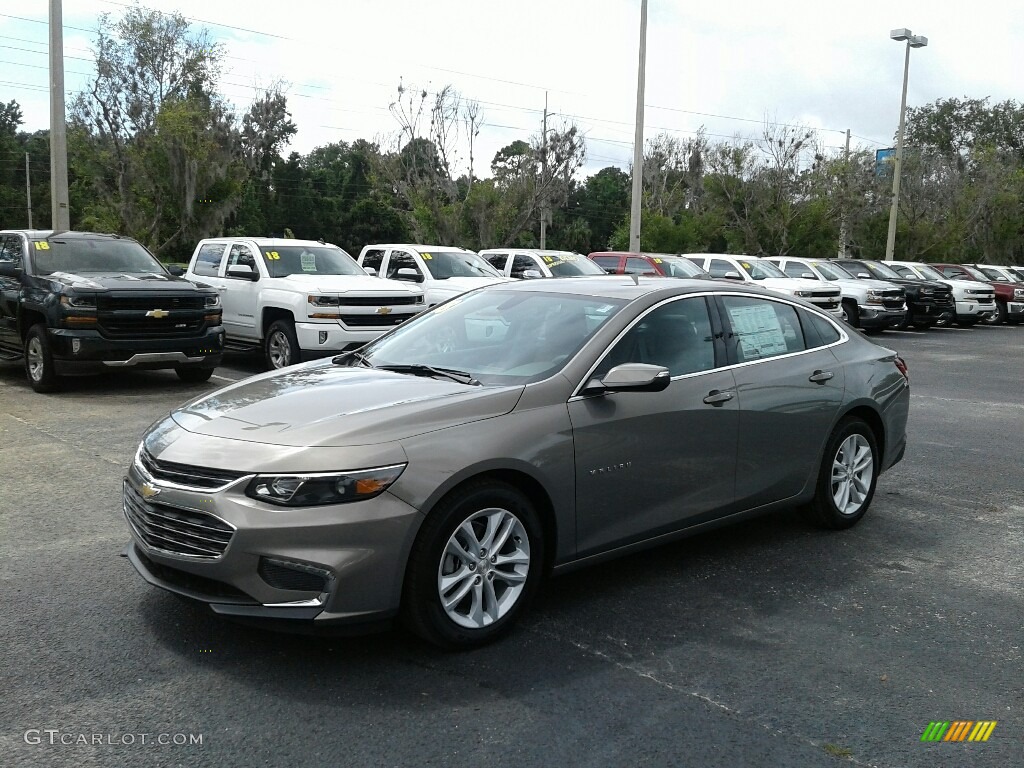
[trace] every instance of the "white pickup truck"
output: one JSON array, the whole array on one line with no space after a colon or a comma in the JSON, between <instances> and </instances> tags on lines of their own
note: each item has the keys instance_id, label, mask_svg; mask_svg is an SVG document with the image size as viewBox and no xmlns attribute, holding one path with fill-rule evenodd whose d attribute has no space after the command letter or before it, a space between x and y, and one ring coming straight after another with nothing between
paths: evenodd
<instances>
[{"instance_id":1,"label":"white pickup truck","mask_svg":"<svg viewBox=\"0 0 1024 768\"><path fill-rule=\"evenodd\" d=\"M311 358L354 349L374 339L426 308L423 290L414 284L375 278L365 273L342 248L322 242L288 239L231 237L200 240L191 258L186 274L187 279L216 288L221 296L227 349L262 349L268 369L281 368Z\"/></svg>"},{"instance_id":2,"label":"white pickup truck","mask_svg":"<svg viewBox=\"0 0 1024 768\"><path fill-rule=\"evenodd\" d=\"M359 255L358 263L367 273L390 279L421 285L425 294L427 306L431 307L469 290L490 284L509 281L475 252L455 247L405 244L378 244L365 246Z\"/></svg>"}]
</instances>

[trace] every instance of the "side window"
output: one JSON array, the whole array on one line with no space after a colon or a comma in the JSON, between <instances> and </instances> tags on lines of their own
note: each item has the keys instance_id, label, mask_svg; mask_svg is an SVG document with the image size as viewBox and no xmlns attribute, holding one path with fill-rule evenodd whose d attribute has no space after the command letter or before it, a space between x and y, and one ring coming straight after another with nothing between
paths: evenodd
<instances>
[{"instance_id":1,"label":"side window","mask_svg":"<svg viewBox=\"0 0 1024 768\"><path fill-rule=\"evenodd\" d=\"M22 260L22 244L20 236L14 235L8 235L4 236L0 236L0 262L12 263L16 266L21 266Z\"/></svg>"},{"instance_id":2,"label":"side window","mask_svg":"<svg viewBox=\"0 0 1024 768\"><path fill-rule=\"evenodd\" d=\"M793 306L759 298L750 297L722 296L720 300L724 309L731 329L730 342L734 346L736 361L740 363L754 361L804 350L806 346L796 310Z\"/></svg>"},{"instance_id":3,"label":"side window","mask_svg":"<svg viewBox=\"0 0 1024 768\"><path fill-rule=\"evenodd\" d=\"M508 257L508 254L504 253L498 253L496 254L487 254L485 257L488 262L496 269L500 272L504 274L504 271Z\"/></svg>"},{"instance_id":4,"label":"side window","mask_svg":"<svg viewBox=\"0 0 1024 768\"><path fill-rule=\"evenodd\" d=\"M225 248L225 243L207 243L202 246L196 258L193 268L193 274L207 276L217 276Z\"/></svg>"},{"instance_id":5,"label":"side window","mask_svg":"<svg viewBox=\"0 0 1024 768\"><path fill-rule=\"evenodd\" d=\"M902 277L910 279L918 279L917 275L908 267L904 266L895 265L891 265L891 268L895 271Z\"/></svg>"},{"instance_id":6,"label":"side window","mask_svg":"<svg viewBox=\"0 0 1024 768\"><path fill-rule=\"evenodd\" d=\"M244 245L238 244L234 244L229 248L227 267L228 270L236 266L249 266L254 272L258 269L255 258L252 253L250 248Z\"/></svg>"},{"instance_id":7,"label":"side window","mask_svg":"<svg viewBox=\"0 0 1024 768\"><path fill-rule=\"evenodd\" d=\"M592 260L607 272L613 274L617 273L620 261L619 256L596 256Z\"/></svg>"},{"instance_id":8,"label":"side window","mask_svg":"<svg viewBox=\"0 0 1024 768\"><path fill-rule=\"evenodd\" d=\"M407 280L413 282L418 282L422 280L422 275L412 255L403 251L392 251L389 260L387 270L387 277L391 279ZM414 270L415 276L411 274L399 275L399 270Z\"/></svg>"},{"instance_id":9,"label":"side window","mask_svg":"<svg viewBox=\"0 0 1024 768\"><path fill-rule=\"evenodd\" d=\"M665 366L673 377L708 370L715 368L714 342L707 303L702 296L673 301L650 312L635 324L609 352L595 372L595 376L600 377L613 367L628 362L644 363Z\"/></svg>"},{"instance_id":10,"label":"side window","mask_svg":"<svg viewBox=\"0 0 1024 768\"><path fill-rule=\"evenodd\" d=\"M525 270L532 270L541 271L539 267L531 256L522 254L516 254L513 258L510 274L511 278L523 279Z\"/></svg>"},{"instance_id":11,"label":"side window","mask_svg":"<svg viewBox=\"0 0 1024 768\"><path fill-rule=\"evenodd\" d=\"M739 269L727 261L720 259L711 259L708 267L708 271L713 277L720 278L724 277L729 272L739 273Z\"/></svg>"},{"instance_id":12,"label":"side window","mask_svg":"<svg viewBox=\"0 0 1024 768\"><path fill-rule=\"evenodd\" d=\"M806 274L813 274L812 270L805 265L799 262L789 261L786 265L783 270L787 276L794 278L802 278ZM817 279L817 277L815 276L807 279Z\"/></svg>"},{"instance_id":13,"label":"side window","mask_svg":"<svg viewBox=\"0 0 1024 768\"><path fill-rule=\"evenodd\" d=\"M702 257L690 257L686 256L685 258L690 261L694 264L704 270L704 265L705 259Z\"/></svg>"},{"instance_id":14,"label":"side window","mask_svg":"<svg viewBox=\"0 0 1024 768\"><path fill-rule=\"evenodd\" d=\"M840 333L832 323L818 315L801 309L800 314L800 320L803 326L807 349L833 344L841 339Z\"/></svg>"},{"instance_id":15,"label":"side window","mask_svg":"<svg viewBox=\"0 0 1024 768\"><path fill-rule=\"evenodd\" d=\"M657 274L657 270L645 259L637 257L629 257L626 259L625 274Z\"/></svg>"},{"instance_id":16,"label":"side window","mask_svg":"<svg viewBox=\"0 0 1024 768\"><path fill-rule=\"evenodd\" d=\"M373 249L366 251L362 258L361 265L364 269L372 268L379 275L383 261L385 251L382 249Z\"/></svg>"}]
</instances>

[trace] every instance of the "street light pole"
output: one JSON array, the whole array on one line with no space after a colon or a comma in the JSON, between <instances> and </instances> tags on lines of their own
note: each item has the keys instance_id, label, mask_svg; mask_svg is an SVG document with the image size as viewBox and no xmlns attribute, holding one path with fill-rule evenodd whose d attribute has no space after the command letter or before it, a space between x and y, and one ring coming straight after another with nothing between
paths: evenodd
<instances>
[{"instance_id":1,"label":"street light pole","mask_svg":"<svg viewBox=\"0 0 1024 768\"><path fill-rule=\"evenodd\" d=\"M66 230L70 229L68 190L67 145L64 73L62 34L62 7L61 0L49 0L49 63L50 85L50 143L51 165L50 187L52 219L51 226L54 230Z\"/></svg>"},{"instance_id":2,"label":"street light pole","mask_svg":"<svg viewBox=\"0 0 1024 768\"><path fill-rule=\"evenodd\" d=\"M643 156L645 70L647 17L647 0L641 0L641 19L639 53L638 78L632 184L629 249L633 252L640 252L641 248L640 244Z\"/></svg>"},{"instance_id":3,"label":"street light pole","mask_svg":"<svg viewBox=\"0 0 1024 768\"><path fill-rule=\"evenodd\" d=\"M893 174L893 194L890 212L885 260L892 261L894 257L896 231L903 153L906 103L908 83L910 52L911 48L925 47L929 40L923 36L914 36L909 29L903 28L891 31L890 35L891 39L899 41L906 41L905 61L897 142Z\"/></svg>"}]
</instances>

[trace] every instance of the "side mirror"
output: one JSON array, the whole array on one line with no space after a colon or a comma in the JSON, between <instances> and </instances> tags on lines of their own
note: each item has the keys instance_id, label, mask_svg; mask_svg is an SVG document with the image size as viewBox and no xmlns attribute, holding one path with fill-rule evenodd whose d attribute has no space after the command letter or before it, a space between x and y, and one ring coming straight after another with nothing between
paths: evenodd
<instances>
[{"instance_id":1,"label":"side mirror","mask_svg":"<svg viewBox=\"0 0 1024 768\"><path fill-rule=\"evenodd\" d=\"M860 279L871 279L871 275L869 273L865 272L858 272L856 276Z\"/></svg>"},{"instance_id":2,"label":"side mirror","mask_svg":"<svg viewBox=\"0 0 1024 768\"><path fill-rule=\"evenodd\" d=\"M639 363L626 363L614 367L610 370L601 379L593 378L583 390L581 394L603 394L622 391L657 392L665 389L669 386L671 378L669 370L662 366Z\"/></svg>"},{"instance_id":3,"label":"side mirror","mask_svg":"<svg viewBox=\"0 0 1024 768\"><path fill-rule=\"evenodd\" d=\"M368 275L373 276L378 276L378 272L376 268L372 267L363 267L363 269Z\"/></svg>"},{"instance_id":4,"label":"side mirror","mask_svg":"<svg viewBox=\"0 0 1024 768\"><path fill-rule=\"evenodd\" d=\"M0 276L14 278L18 277L22 272L22 268L13 262L5 261L0 263Z\"/></svg>"},{"instance_id":5,"label":"side mirror","mask_svg":"<svg viewBox=\"0 0 1024 768\"><path fill-rule=\"evenodd\" d=\"M409 281L418 283L423 282L423 277L415 268L400 268L395 277L399 280Z\"/></svg>"},{"instance_id":6,"label":"side mirror","mask_svg":"<svg viewBox=\"0 0 1024 768\"><path fill-rule=\"evenodd\" d=\"M523 272L523 279L535 279L543 277L542 273L538 270L534 269L528 269Z\"/></svg>"},{"instance_id":7,"label":"side mirror","mask_svg":"<svg viewBox=\"0 0 1024 768\"><path fill-rule=\"evenodd\" d=\"M259 274L249 265L238 264L231 267L227 270L227 277L238 279L246 280L254 282L259 280Z\"/></svg>"},{"instance_id":8,"label":"side mirror","mask_svg":"<svg viewBox=\"0 0 1024 768\"><path fill-rule=\"evenodd\" d=\"M722 276L726 279L737 280L742 280L742 277L740 273L736 271L728 271Z\"/></svg>"},{"instance_id":9,"label":"side mirror","mask_svg":"<svg viewBox=\"0 0 1024 768\"><path fill-rule=\"evenodd\" d=\"M802 279L818 280L818 277L814 274L810 272L804 272L800 275Z\"/></svg>"},{"instance_id":10,"label":"side mirror","mask_svg":"<svg viewBox=\"0 0 1024 768\"><path fill-rule=\"evenodd\" d=\"M177 277L181 277L185 274L185 270L181 266L177 265L170 265L166 267L168 272L171 276Z\"/></svg>"}]
</instances>

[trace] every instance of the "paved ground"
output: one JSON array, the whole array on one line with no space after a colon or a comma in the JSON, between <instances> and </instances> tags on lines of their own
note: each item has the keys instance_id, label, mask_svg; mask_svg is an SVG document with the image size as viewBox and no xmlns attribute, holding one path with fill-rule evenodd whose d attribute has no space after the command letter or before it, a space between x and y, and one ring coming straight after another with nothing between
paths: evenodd
<instances>
[{"instance_id":1,"label":"paved ground","mask_svg":"<svg viewBox=\"0 0 1024 768\"><path fill-rule=\"evenodd\" d=\"M120 477L145 426L206 386L180 386L173 374L151 373L81 381L61 396L33 395L16 366L0 364L0 691L0 764L26 766L584 765L811 766L849 763L882 766L1019 766L1024 752L1024 599L1024 483L1022 479L1024 328L979 328L883 336L909 360L914 394L907 459L882 479L872 511L855 530L831 534L807 528L791 513L755 521L551 581L518 631L505 642L465 655L440 654L401 634L330 640L278 635L232 625L145 585L119 555L127 537L119 506ZM922 744L918 738L930 720L998 720L985 744ZM233 357L217 374L233 379L257 370L254 360ZM154 745L159 733L202 739L202 745ZM25 743L28 729L37 729L40 744Z\"/></svg>"}]
</instances>

